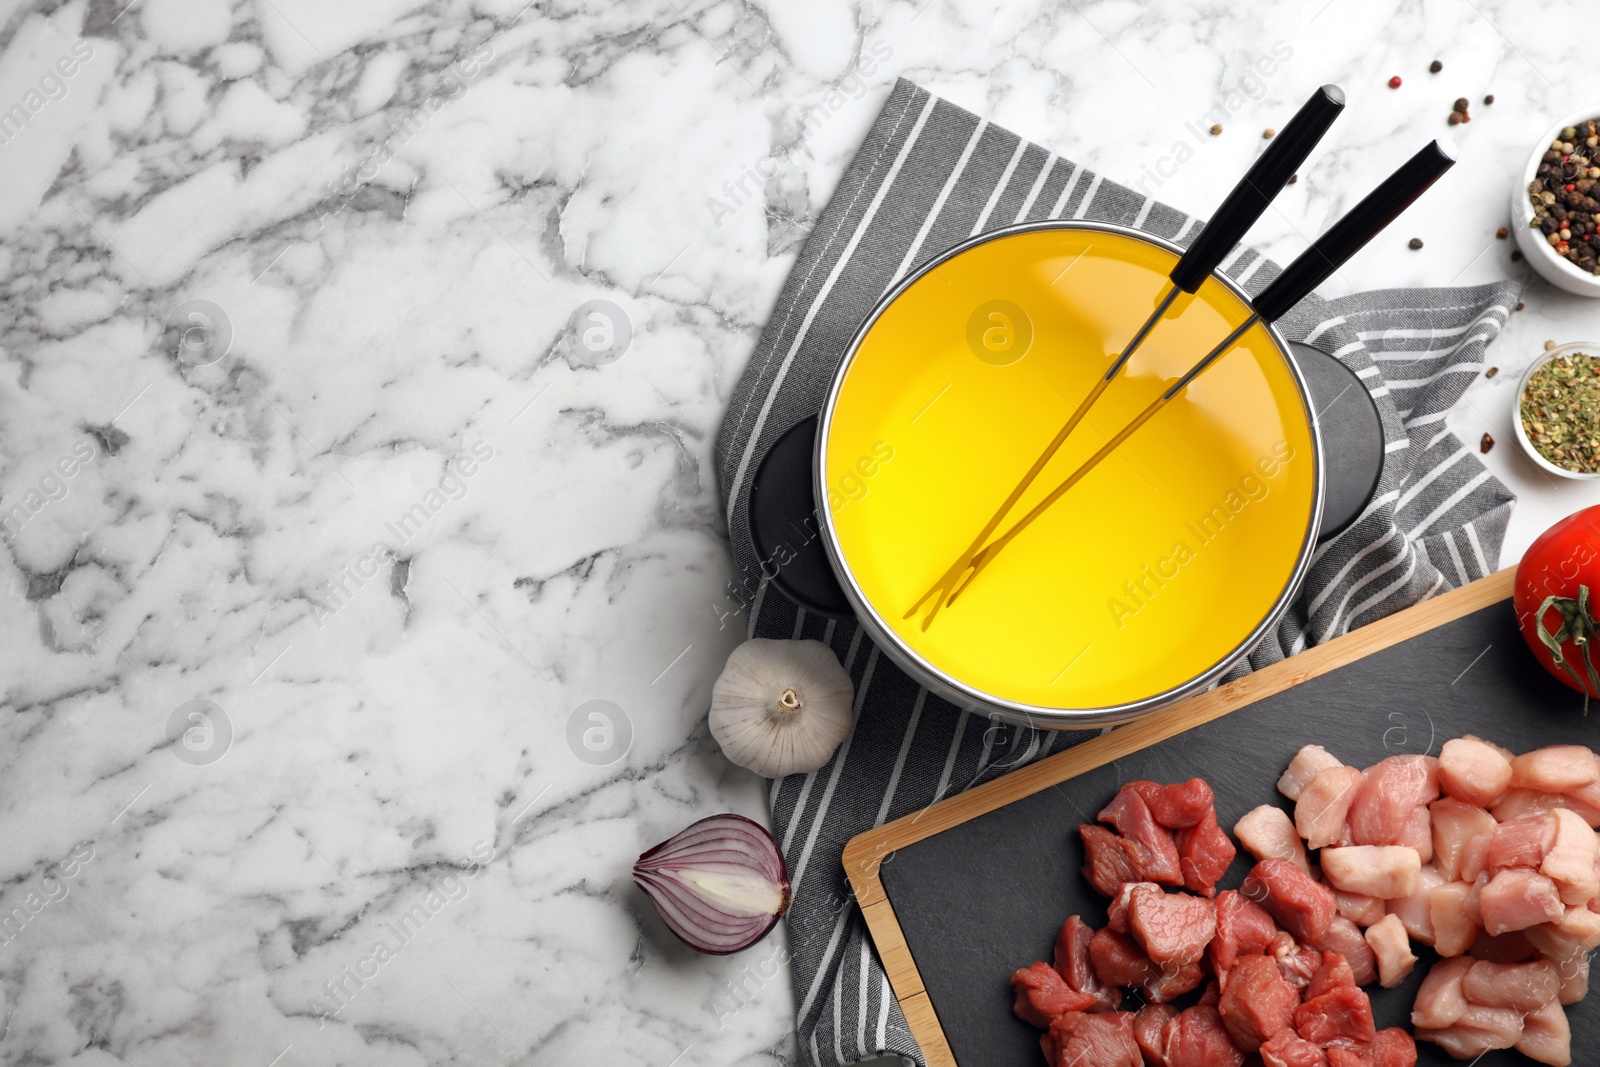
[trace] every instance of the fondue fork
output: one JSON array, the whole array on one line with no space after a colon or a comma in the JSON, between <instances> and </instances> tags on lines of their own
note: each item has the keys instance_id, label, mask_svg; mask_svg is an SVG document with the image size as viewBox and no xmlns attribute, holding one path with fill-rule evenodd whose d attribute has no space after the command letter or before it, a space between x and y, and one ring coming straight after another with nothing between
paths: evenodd
<instances>
[{"instance_id":1,"label":"fondue fork","mask_svg":"<svg viewBox=\"0 0 1600 1067\"><path fill-rule=\"evenodd\" d=\"M1082 478L1223 355L1254 325L1274 322L1302 300L1397 217L1456 162L1452 146L1435 141L1419 151L1295 259L1251 304L1253 313L1063 481L1007 531L969 559L969 569L946 602L951 604L1001 550Z\"/></svg>"},{"instance_id":2,"label":"fondue fork","mask_svg":"<svg viewBox=\"0 0 1600 1067\"><path fill-rule=\"evenodd\" d=\"M945 596L989 538L1172 305L1181 291L1193 295L1258 219L1342 111L1345 102L1343 92L1335 85L1324 85L1313 94L1245 174L1172 269L1163 297L1104 375L1095 384L968 547L930 589L903 616L910 619L931 597L938 596L921 626L926 630L947 600Z\"/></svg>"}]
</instances>

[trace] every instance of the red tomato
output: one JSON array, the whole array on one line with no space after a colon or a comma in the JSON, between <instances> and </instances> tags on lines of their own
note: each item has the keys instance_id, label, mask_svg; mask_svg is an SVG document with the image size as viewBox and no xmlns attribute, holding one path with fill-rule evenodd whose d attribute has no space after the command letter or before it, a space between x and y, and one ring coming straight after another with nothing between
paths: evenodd
<instances>
[{"instance_id":1,"label":"red tomato","mask_svg":"<svg viewBox=\"0 0 1600 1067\"><path fill-rule=\"evenodd\" d=\"M1574 513L1551 527L1534 542L1518 565L1515 577L1514 605L1521 631L1528 645L1543 666L1570 687L1600 699L1600 652L1593 648L1600 635L1600 505Z\"/></svg>"}]
</instances>

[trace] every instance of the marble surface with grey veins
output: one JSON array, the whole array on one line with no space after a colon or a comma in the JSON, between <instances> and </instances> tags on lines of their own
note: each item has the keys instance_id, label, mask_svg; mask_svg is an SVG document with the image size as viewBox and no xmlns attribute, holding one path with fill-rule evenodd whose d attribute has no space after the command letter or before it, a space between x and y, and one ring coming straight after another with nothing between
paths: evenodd
<instances>
[{"instance_id":1,"label":"marble surface with grey veins","mask_svg":"<svg viewBox=\"0 0 1600 1067\"><path fill-rule=\"evenodd\" d=\"M764 817L760 782L722 761L703 724L710 683L741 633L710 452L721 410L790 263L896 75L1185 209L1204 213L1314 86L1335 80L1350 92L1346 118L1253 236L1283 259L1425 139L1442 133L1454 97L1475 101L1459 165L1413 213L1345 268L1326 289L1480 282L1524 270L1496 238L1516 171L1552 116L1580 107L1578 52L1585 6L1485 0L1296 2L848 0L433 0L0 0L0 533L0 1062L38 1064L653 1064L798 1063L782 933L732 958L700 957L675 943L627 877L634 856L698 816L729 809ZM1600 490L1548 481L1516 453L1509 422L1517 371L1550 339L1596 337L1595 308L1537 282L1491 353L1502 373L1473 387L1452 423L1465 440L1498 439L1486 462L1521 495L1504 559Z\"/></svg>"}]
</instances>

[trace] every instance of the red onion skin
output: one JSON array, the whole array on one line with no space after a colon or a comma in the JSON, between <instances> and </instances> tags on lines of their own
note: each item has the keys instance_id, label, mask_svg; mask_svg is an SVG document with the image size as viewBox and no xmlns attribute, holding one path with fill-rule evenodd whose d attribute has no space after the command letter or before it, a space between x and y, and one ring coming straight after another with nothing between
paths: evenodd
<instances>
[{"instance_id":1,"label":"red onion skin","mask_svg":"<svg viewBox=\"0 0 1600 1067\"><path fill-rule=\"evenodd\" d=\"M775 840L765 828L744 816L728 813L704 818L642 853L633 868L633 880L650 900L671 932L688 946L708 955L728 955L752 946L768 934L792 903L785 862ZM724 862L749 861L751 873L771 881L780 888L780 906L769 916L745 916L719 912L672 876L674 871L694 868L696 859L720 855ZM733 936L743 920L763 920L740 935Z\"/></svg>"}]
</instances>

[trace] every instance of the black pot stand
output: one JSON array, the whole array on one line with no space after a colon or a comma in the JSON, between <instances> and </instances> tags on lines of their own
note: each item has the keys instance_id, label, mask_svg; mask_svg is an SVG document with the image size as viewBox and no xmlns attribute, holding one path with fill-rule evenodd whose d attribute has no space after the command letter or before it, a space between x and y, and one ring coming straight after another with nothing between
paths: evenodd
<instances>
[{"instance_id":1,"label":"black pot stand","mask_svg":"<svg viewBox=\"0 0 1600 1067\"><path fill-rule=\"evenodd\" d=\"M808 611L830 618L852 618L852 609L835 575L822 539L821 518L814 496L813 468L818 417L812 416L793 426L776 440L758 465L749 500L749 525L762 573L784 596ZM1320 425L1324 452L1324 506L1318 541L1325 541L1348 529L1371 502L1381 473L1385 442L1375 401L1354 372L1327 352L1294 341L1289 346L1305 380Z\"/></svg>"}]
</instances>

